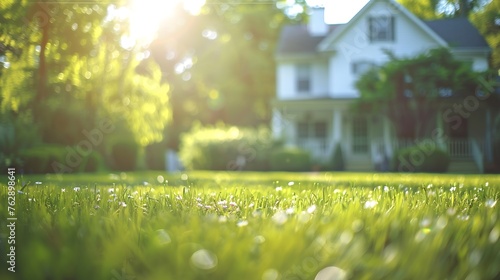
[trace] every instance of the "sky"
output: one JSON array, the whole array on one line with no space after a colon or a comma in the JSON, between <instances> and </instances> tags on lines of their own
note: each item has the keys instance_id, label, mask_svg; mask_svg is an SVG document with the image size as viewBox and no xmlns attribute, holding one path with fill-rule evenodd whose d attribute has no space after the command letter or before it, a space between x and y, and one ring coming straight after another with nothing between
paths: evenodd
<instances>
[{"instance_id":1,"label":"sky","mask_svg":"<svg viewBox=\"0 0 500 280\"><path fill-rule=\"evenodd\" d=\"M323 2L325 7L325 19L327 23L332 24L341 23L345 23L349 21L369 0L326 0L324 1L313 1L316 2Z\"/></svg>"}]
</instances>

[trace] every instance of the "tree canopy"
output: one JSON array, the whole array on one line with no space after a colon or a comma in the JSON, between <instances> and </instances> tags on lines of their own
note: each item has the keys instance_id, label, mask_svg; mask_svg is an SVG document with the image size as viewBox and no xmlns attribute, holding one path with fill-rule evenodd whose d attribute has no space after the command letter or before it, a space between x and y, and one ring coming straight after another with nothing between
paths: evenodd
<instances>
[{"instance_id":1,"label":"tree canopy","mask_svg":"<svg viewBox=\"0 0 500 280\"><path fill-rule=\"evenodd\" d=\"M433 50L411 58L398 58L389 53L391 60L382 66L376 67L363 74L356 84L361 96L359 105L385 115L393 120L397 136L403 138L422 138L434 128L436 114L442 101L458 97L463 98L469 95L474 95L477 91L479 74L473 72L468 65L455 59L447 49L442 48Z\"/></svg>"}]
</instances>

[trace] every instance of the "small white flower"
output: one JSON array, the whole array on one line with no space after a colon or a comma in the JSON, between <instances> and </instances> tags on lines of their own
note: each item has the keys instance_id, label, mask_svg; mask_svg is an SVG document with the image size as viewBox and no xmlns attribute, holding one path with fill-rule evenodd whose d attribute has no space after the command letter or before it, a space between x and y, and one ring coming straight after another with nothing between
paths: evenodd
<instances>
[{"instance_id":1,"label":"small white flower","mask_svg":"<svg viewBox=\"0 0 500 280\"><path fill-rule=\"evenodd\" d=\"M242 220L238 222L237 225L239 227L244 227L248 225L248 221L244 220Z\"/></svg>"},{"instance_id":2,"label":"small white flower","mask_svg":"<svg viewBox=\"0 0 500 280\"><path fill-rule=\"evenodd\" d=\"M115 191L115 189L113 188L109 188L108 191L108 193L114 193Z\"/></svg>"},{"instance_id":3,"label":"small white flower","mask_svg":"<svg viewBox=\"0 0 500 280\"><path fill-rule=\"evenodd\" d=\"M281 187L276 187L276 191L278 192L282 191L283 188L280 186Z\"/></svg>"},{"instance_id":4,"label":"small white flower","mask_svg":"<svg viewBox=\"0 0 500 280\"><path fill-rule=\"evenodd\" d=\"M43 183L38 181L34 183L37 185L41 185Z\"/></svg>"},{"instance_id":5,"label":"small white flower","mask_svg":"<svg viewBox=\"0 0 500 280\"><path fill-rule=\"evenodd\" d=\"M375 207L378 203L377 201L373 200L369 200L365 202L364 207L366 209L371 209Z\"/></svg>"},{"instance_id":6,"label":"small white flower","mask_svg":"<svg viewBox=\"0 0 500 280\"><path fill-rule=\"evenodd\" d=\"M63 188L62 187L61 192L66 192L66 190L67 189Z\"/></svg>"},{"instance_id":7,"label":"small white flower","mask_svg":"<svg viewBox=\"0 0 500 280\"><path fill-rule=\"evenodd\" d=\"M127 208L127 204L124 202L122 201L118 203L119 205L120 206L125 208L126 206Z\"/></svg>"},{"instance_id":8,"label":"small white flower","mask_svg":"<svg viewBox=\"0 0 500 280\"><path fill-rule=\"evenodd\" d=\"M75 187L72 189L76 192L80 191L80 187Z\"/></svg>"},{"instance_id":9,"label":"small white flower","mask_svg":"<svg viewBox=\"0 0 500 280\"><path fill-rule=\"evenodd\" d=\"M315 206L317 205L311 205L307 210L308 213L310 214L314 213L317 207Z\"/></svg>"},{"instance_id":10,"label":"small white flower","mask_svg":"<svg viewBox=\"0 0 500 280\"><path fill-rule=\"evenodd\" d=\"M237 207L238 206L237 203L233 202L231 202L228 204L232 207Z\"/></svg>"}]
</instances>

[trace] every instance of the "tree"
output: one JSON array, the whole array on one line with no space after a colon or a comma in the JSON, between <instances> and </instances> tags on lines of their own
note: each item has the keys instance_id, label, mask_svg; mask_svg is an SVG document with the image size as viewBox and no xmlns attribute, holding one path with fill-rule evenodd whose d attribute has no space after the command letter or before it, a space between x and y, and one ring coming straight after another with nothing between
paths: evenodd
<instances>
[{"instance_id":1,"label":"tree","mask_svg":"<svg viewBox=\"0 0 500 280\"><path fill-rule=\"evenodd\" d=\"M25 126L25 130L34 131L39 137L40 142L63 145L74 145L83 139L82 131L94 129L103 118L110 120L118 127L122 127L131 135L126 136L117 130L115 138L127 138L143 146L162 139L165 125L170 118L168 99L169 86L163 81L161 71L156 62L145 54L145 49L139 46L130 47L122 45L122 40L128 33L128 18L113 17L109 12L109 8L115 5L126 5L127 1L91 1L74 3L69 6L67 2L51 1L1 1L0 9L0 57L9 63L9 68L0 69L0 122L12 121L35 124L36 130ZM26 142L26 139L19 138L22 134L16 132L14 136L15 142Z\"/></svg>"},{"instance_id":2,"label":"tree","mask_svg":"<svg viewBox=\"0 0 500 280\"><path fill-rule=\"evenodd\" d=\"M467 17L473 13L482 9L490 0L398 0L402 5L420 18L427 20L449 17Z\"/></svg>"},{"instance_id":3,"label":"tree","mask_svg":"<svg viewBox=\"0 0 500 280\"><path fill-rule=\"evenodd\" d=\"M176 12L176 21L165 23L160 29L158 38L152 44L152 55L161 66L165 78L171 86L170 96L173 110L173 121L168 129L170 134L169 147L178 148L178 134L189 130L195 119L206 125L221 122L233 125L246 126L256 126L269 123L271 112L269 100L273 98L275 90L275 76L274 51L281 25L293 20L286 16L287 8L285 1L259 3L242 0L238 1L207 1L200 15L193 16L181 9ZM296 17L297 22L302 19Z\"/></svg>"},{"instance_id":4,"label":"tree","mask_svg":"<svg viewBox=\"0 0 500 280\"><path fill-rule=\"evenodd\" d=\"M356 85L361 94L359 105L385 115L394 122L397 136L401 138L424 138L433 128L434 120L441 101L447 98L464 97L475 92L478 85L477 76L465 63L455 60L450 52L446 49L434 49L413 58L397 58L388 52L391 60L382 66L373 69L361 76Z\"/></svg>"},{"instance_id":5,"label":"tree","mask_svg":"<svg viewBox=\"0 0 500 280\"><path fill-rule=\"evenodd\" d=\"M409 10L418 17L425 20L430 20L439 18L441 16L438 11L440 0L398 0L399 3Z\"/></svg>"},{"instance_id":6,"label":"tree","mask_svg":"<svg viewBox=\"0 0 500 280\"><path fill-rule=\"evenodd\" d=\"M492 49L491 63L492 67L498 71L500 71L500 5L500 1L492 1L483 8L483 9L471 15L471 20L481 33L486 39Z\"/></svg>"}]
</instances>

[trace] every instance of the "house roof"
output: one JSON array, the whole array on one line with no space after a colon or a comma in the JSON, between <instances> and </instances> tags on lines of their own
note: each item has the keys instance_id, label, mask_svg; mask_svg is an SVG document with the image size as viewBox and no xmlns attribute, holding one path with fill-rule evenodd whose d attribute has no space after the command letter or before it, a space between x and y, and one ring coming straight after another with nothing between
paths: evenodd
<instances>
[{"instance_id":1,"label":"house roof","mask_svg":"<svg viewBox=\"0 0 500 280\"><path fill-rule=\"evenodd\" d=\"M318 45L327 36L312 36L308 31L308 25L287 25L282 29L280 37L278 41L277 50L277 54L285 54L308 53L315 53ZM335 29L344 24L338 24L336 25L329 25L329 30L328 34L334 31Z\"/></svg>"},{"instance_id":2,"label":"house roof","mask_svg":"<svg viewBox=\"0 0 500 280\"><path fill-rule=\"evenodd\" d=\"M449 44L450 47L461 48L489 48L488 44L478 30L471 23L467 18L454 18L450 19L446 19L429 21L423 21L428 26Z\"/></svg>"},{"instance_id":3,"label":"house roof","mask_svg":"<svg viewBox=\"0 0 500 280\"><path fill-rule=\"evenodd\" d=\"M467 49L476 48L489 49L489 46L482 35L479 32L466 18L454 18L450 19L446 19L427 21L421 21L452 48L462 48ZM319 45L331 34L340 27L345 27L348 23L344 24L329 25L329 32L324 36L312 36L308 31L307 25L289 25L284 27L278 42L276 54L279 55L302 54L312 54L318 52Z\"/></svg>"}]
</instances>

